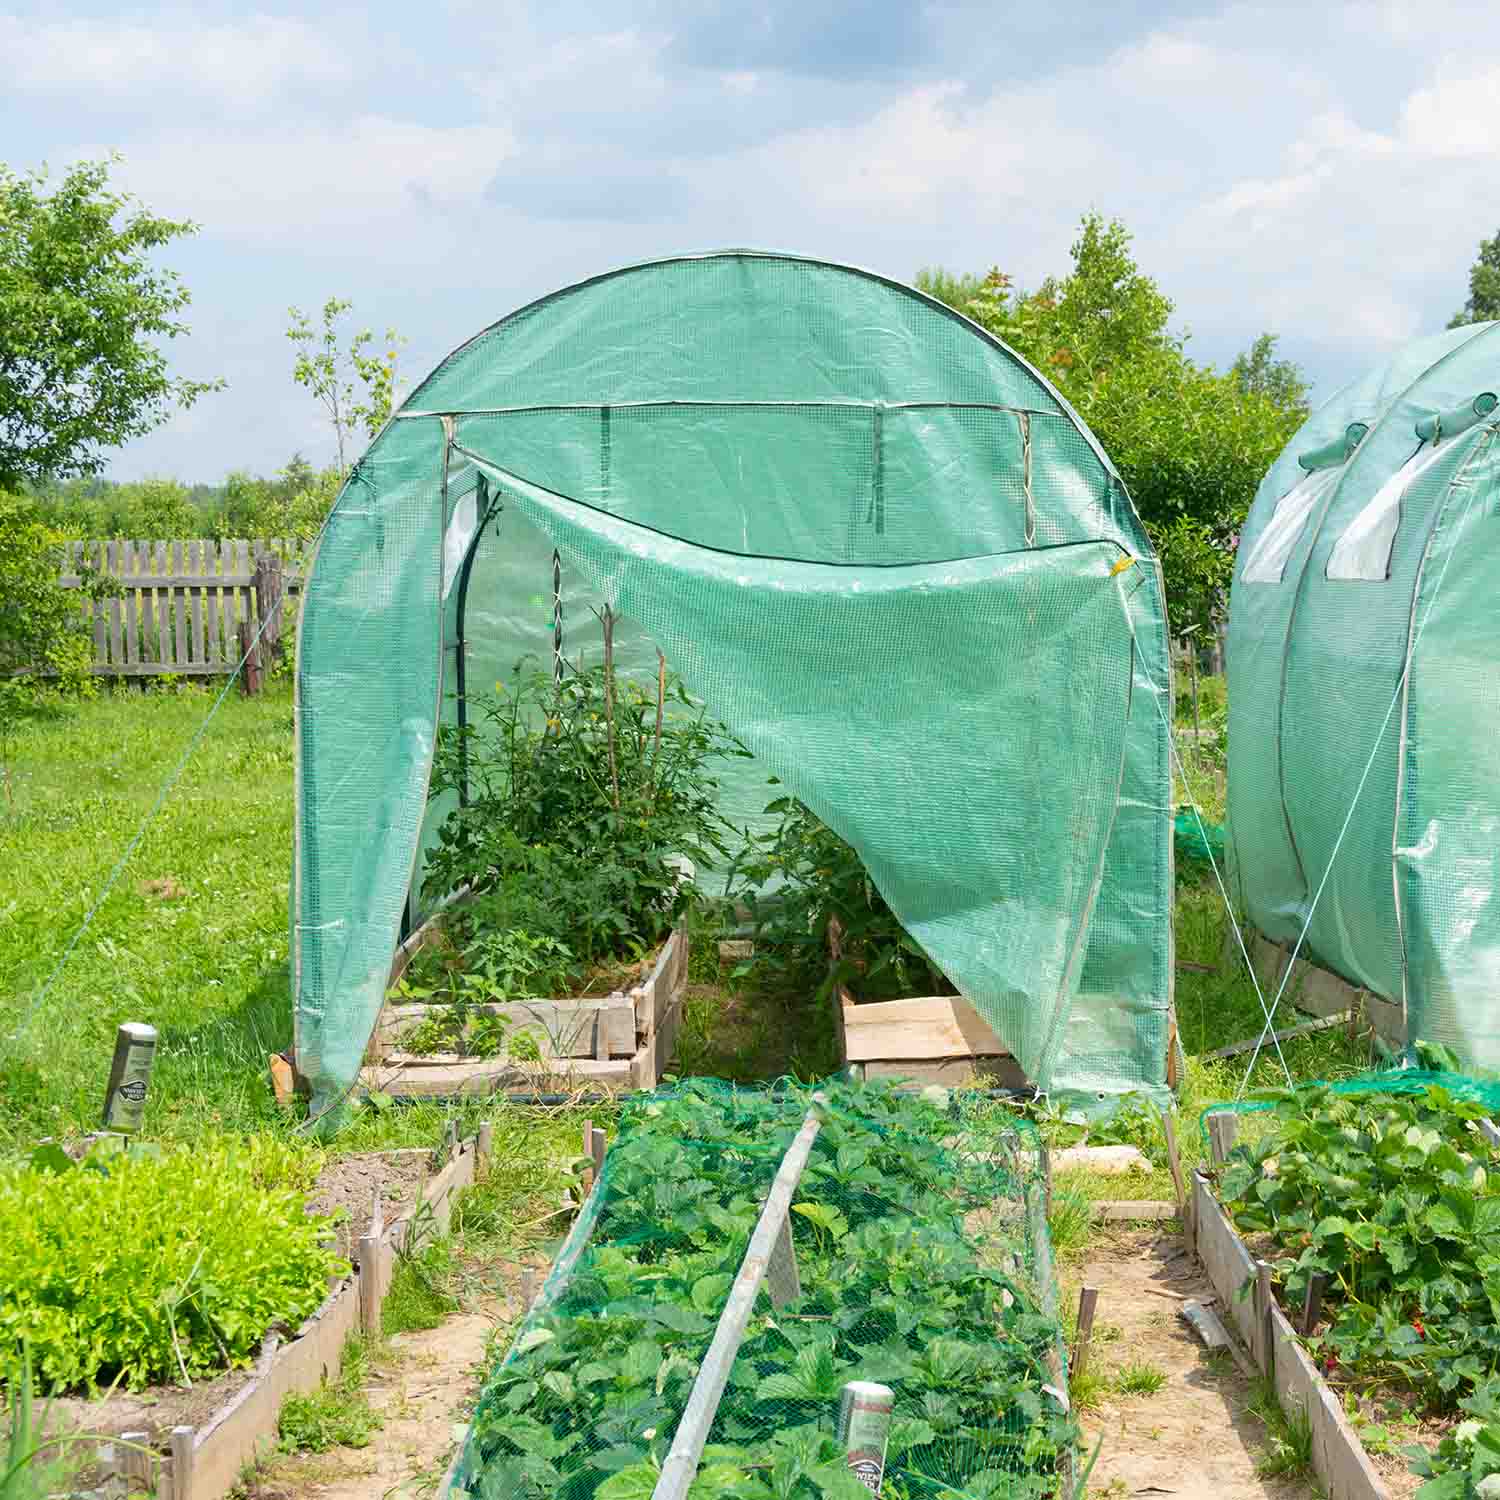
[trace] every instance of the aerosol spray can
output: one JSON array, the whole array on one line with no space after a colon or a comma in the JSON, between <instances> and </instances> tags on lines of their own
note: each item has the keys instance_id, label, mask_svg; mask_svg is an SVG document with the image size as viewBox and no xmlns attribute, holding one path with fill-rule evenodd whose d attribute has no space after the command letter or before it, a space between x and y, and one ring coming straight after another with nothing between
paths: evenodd
<instances>
[{"instance_id":1,"label":"aerosol spray can","mask_svg":"<svg viewBox=\"0 0 1500 1500\"><path fill-rule=\"evenodd\" d=\"M138 1131L142 1123L157 1035L155 1027L142 1023L124 1023L119 1027L108 1083L103 1120L104 1130L127 1133Z\"/></svg>"},{"instance_id":2,"label":"aerosol spray can","mask_svg":"<svg viewBox=\"0 0 1500 1500\"><path fill-rule=\"evenodd\" d=\"M841 1393L836 1435L846 1454L850 1471L875 1495L879 1495L882 1483L888 1435L892 1417L893 1391L885 1385L864 1381L851 1381L844 1386Z\"/></svg>"}]
</instances>

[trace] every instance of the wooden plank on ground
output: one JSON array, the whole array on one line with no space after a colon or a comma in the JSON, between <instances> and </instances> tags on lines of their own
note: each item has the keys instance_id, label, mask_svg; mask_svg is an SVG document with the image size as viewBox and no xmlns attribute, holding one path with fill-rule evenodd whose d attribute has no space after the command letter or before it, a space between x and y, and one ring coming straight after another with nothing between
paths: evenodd
<instances>
[{"instance_id":1,"label":"wooden plank on ground","mask_svg":"<svg viewBox=\"0 0 1500 1500\"><path fill-rule=\"evenodd\" d=\"M1281 1042L1327 1030L1347 1022L1351 1013L1347 1010L1341 1010L1316 1020L1277 1030L1262 1043L1259 1036L1246 1039L1202 1054L1204 1058L1215 1059L1227 1058L1253 1052L1259 1044L1263 1050L1274 1042Z\"/></svg>"},{"instance_id":2,"label":"wooden plank on ground","mask_svg":"<svg viewBox=\"0 0 1500 1500\"><path fill-rule=\"evenodd\" d=\"M1019 1064L1011 1057L964 1057L920 1061L882 1060L853 1064L864 1078L904 1079L917 1084L956 1087L982 1083L986 1086L1002 1088L1024 1088L1027 1081Z\"/></svg>"},{"instance_id":3,"label":"wooden plank on ground","mask_svg":"<svg viewBox=\"0 0 1500 1500\"><path fill-rule=\"evenodd\" d=\"M1091 1207L1092 1216L1096 1219L1106 1221L1153 1221L1170 1220L1178 1217L1178 1207L1174 1202L1158 1200L1095 1200Z\"/></svg>"},{"instance_id":4,"label":"wooden plank on ground","mask_svg":"<svg viewBox=\"0 0 1500 1500\"><path fill-rule=\"evenodd\" d=\"M486 1095L503 1090L523 1089L544 1092L565 1092L576 1089L620 1090L630 1088L635 1064L629 1061L558 1060L556 1067L499 1060L445 1066L395 1069L388 1064L362 1069L361 1079L365 1086L394 1096L436 1098Z\"/></svg>"},{"instance_id":5,"label":"wooden plank on ground","mask_svg":"<svg viewBox=\"0 0 1500 1500\"><path fill-rule=\"evenodd\" d=\"M343 1282L286 1347L274 1352L266 1373L247 1386L196 1435L193 1459L193 1495L200 1497L225 1496L236 1484L246 1464L275 1445L277 1415L287 1395L313 1392L329 1373L338 1370L344 1343L357 1324L359 1301L357 1277ZM262 1368L269 1363L263 1354Z\"/></svg>"},{"instance_id":6,"label":"wooden plank on ground","mask_svg":"<svg viewBox=\"0 0 1500 1500\"><path fill-rule=\"evenodd\" d=\"M470 1008L474 1016L503 1017L514 1031L530 1033L544 1044L544 1056L594 1058L596 1027L602 1027L611 1055L622 1053L627 1059L635 1053L635 1022L632 1002L626 997L609 997L598 1000L528 1000L487 1003ZM443 1008L424 1004L386 1005L377 1028L381 1053L400 1052L400 1034ZM410 1066L422 1066L424 1059L410 1058Z\"/></svg>"},{"instance_id":7,"label":"wooden plank on ground","mask_svg":"<svg viewBox=\"0 0 1500 1500\"><path fill-rule=\"evenodd\" d=\"M924 997L894 1001L859 1004L846 1008L844 1018L848 1062L900 1059L915 1061L955 1057L1004 1056L1009 1051L967 1002L958 997Z\"/></svg>"}]
</instances>

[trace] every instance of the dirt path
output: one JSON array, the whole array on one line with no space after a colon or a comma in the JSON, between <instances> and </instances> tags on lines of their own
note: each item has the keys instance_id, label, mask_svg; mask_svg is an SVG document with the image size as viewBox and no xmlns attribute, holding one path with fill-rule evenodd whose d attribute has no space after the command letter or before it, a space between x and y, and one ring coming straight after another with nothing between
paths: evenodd
<instances>
[{"instance_id":1,"label":"dirt path","mask_svg":"<svg viewBox=\"0 0 1500 1500\"><path fill-rule=\"evenodd\" d=\"M434 1330L398 1335L386 1343L365 1393L384 1423L363 1449L340 1447L321 1454L284 1457L266 1466L247 1490L249 1500L382 1500L409 1500L433 1494L453 1454L455 1431L481 1378L487 1345L500 1308L482 1308L458 1314Z\"/></svg>"},{"instance_id":2,"label":"dirt path","mask_svg":"<svg viewBox=\"0 0 1500 1500\"><path fill-rule=\"evenodd\" d=\"M1109 1394L1083 1417L1089 1451L1102 1434L1104 1442L1088 1485L1090 1496L1172 1495L1179 1500L1300 1500L1315 1493L1308 1479L1263 1479L1255 1472L1264 1444L1264 1426L1248 1408L1251 1385L1227 1357L1210 1360L1177 1313L1186 1298L1208 1301L1214 1294L1200 1267L1185 1253L1179 1237L1152 1230L1115 1232L1094 1241L1083 1264L1064 1268L1064 1295L1076 1302L1078 1286L1088 1284L1100 1289L1092 1359L1097 1373L1116 1372L1127 1364L1151 1364L1166 1377L1161 1389L1150 1395Z\"/></svg>"}]
</instances>

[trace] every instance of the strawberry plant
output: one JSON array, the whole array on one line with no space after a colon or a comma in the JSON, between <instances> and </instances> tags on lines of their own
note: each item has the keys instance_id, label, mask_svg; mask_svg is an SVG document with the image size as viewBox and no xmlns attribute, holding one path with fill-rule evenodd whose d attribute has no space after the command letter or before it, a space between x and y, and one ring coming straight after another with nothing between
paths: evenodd
<instances>
[{"instance_id":1,"label":"strawberry plant","mask_svg":"<svg viewBox=\"0 0 1500 1500\"><path fill-rule=\"evenodd\" d=\"M1326 1370L1397 1381L1446 1407L1500 1368L1500 1179L1495 1176L1498 1155L1476 1123L1487 1113L1481 1104L1434 1085L1415 1092L1338 1093L1326 1085L1308 1085L1263 1096L1272 1106L1274 1127L1255 1143L1237 1147L1219 1175L1220 1195L1240 1230L1271 1235L1276 1249L1275 1271L1289 1303L1299 1307L1310 1277L1325 1276L1327 1327L1308 1340Z\"/></svg>"},{"instance_id":2,"label":"strawberry plant","mask_svg":"<svg viewBox=\"0 0 1500 1500\"><path fill-rule=\"evenodd\" d=\"M997 1141L966 1157L956 1147L964 1128L935 1105L883 1085L826 1085L829 1109L789 1215L803 1295L774 1311L764 1293L735 1360L693 1492L746 1500L854 1500L860 1493L831 1438L840 1391L850 1379L880 1380L896 1392L884 1494L894 1500L957 1495L1052 1496L1077 1430L1055 1397L1043 1392L1057 1325L1041 1312L1021 1272L1025 1256L1016 1235L1025 1185L996 1163L1005 1153ZM471 1494L497 1497L626 1500L649 1496L772 1178L808 1104L804 1092L738 1094L710 1085L692 1085L629 1102L600 1187L604 1202L588 1250L554 1300L531 1320L482 1396L464 1469ZM970 1228L976 1210L999 1211L1008 1192L1014 1209L1009 1240Z\"/></svg>"}]
</instances>

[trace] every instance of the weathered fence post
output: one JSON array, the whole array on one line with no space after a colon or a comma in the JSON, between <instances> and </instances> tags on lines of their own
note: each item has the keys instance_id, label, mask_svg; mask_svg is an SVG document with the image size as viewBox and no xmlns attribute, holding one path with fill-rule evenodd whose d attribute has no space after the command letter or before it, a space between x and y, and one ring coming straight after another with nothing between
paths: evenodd
<instances>
[{"instance_id":1,"label":"weathered fence post","mask_svg":"<svg viewBox=\"0 0 1500 1500\"><path fill-rule=\"evenodd\" d=\"M281 556L273 551L266 551L257 556L254 572L254 585L256 604L256 615L259 622L262 664L278 664L283 657L282 626L284 587Z\"/></svg>"}]
</instances>

